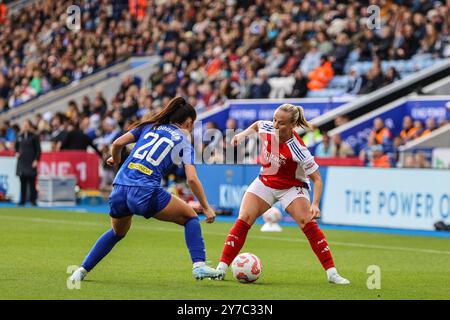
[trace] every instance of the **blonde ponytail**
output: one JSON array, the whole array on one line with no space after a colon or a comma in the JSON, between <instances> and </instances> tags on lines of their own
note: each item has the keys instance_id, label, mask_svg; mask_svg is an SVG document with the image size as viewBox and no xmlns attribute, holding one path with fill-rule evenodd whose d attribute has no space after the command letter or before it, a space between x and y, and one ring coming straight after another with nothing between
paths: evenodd
<instances>
[{"instance_id":1,"label":"blonde ponytail","mask_svg":"<svg viewBox=\"0 0 450 320\"><path fill-rule=\"evenodd\" d=\"M310 124L306 119L304 115L304 111L303 107L290 104L284 104L280 106L277 109L287 112L291 113L292 117L292 121L295 125L297 127L301 127L306 130L312 130L312 126Z\"/></svg>"}]
</instances>

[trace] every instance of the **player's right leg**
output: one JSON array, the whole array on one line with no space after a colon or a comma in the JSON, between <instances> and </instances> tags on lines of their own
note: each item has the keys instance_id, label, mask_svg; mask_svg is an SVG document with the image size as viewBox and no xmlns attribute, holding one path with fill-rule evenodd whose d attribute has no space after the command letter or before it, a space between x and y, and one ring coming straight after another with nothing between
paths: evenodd
<instances>
[{"instance_id":1,"label":"player's right leg","mask_svg":"<svg viewBox=\"0 0 450 320\"><path fill-rule=\"evenodd\" d=\"M195 211L183 201L177 197L172 195L170 200L166 207L153 216L158 220L172 222L184 226L185 230L185 240L192 260L193 266L192 272L194 277L199 280L206 278L216 279L217 278L222 277L223 272L217 270L206 265L206 252L199 219Z\"/></svg>"},{"instance_id":2,"label":"player's right leg","mask_svg":"<svg viewBox=\"0 0 450 320\"><path fill-rule=\"evenodd\" d=\"M110 205L110 212L112 228L105 232L96 242L82 263L79 269L74 272L71 277L71 281L82 281L86 276L112 249L120 240L124 238L130 228L132 219L132 215L127 205L127 191L125 186L115 186L114 187L109 199Z\"/></svg>"},{"instance_id":3,"label":"player's right leg","mask_svg":"<svg viewBox=\"0 0 450 320\"><path fill-rule=\"evenodd\" d=\"M96 242L82 263L80 268L79 268L72 274L71 279L73 281L82 281L86 277L87 273L91 271L112 249L120 240L124 238L131 226L132 216L128 216L120 218L111 218L112 228L105 232Z\"/></svg>"},{"instance_id":4,"label":"player's right leg","mask_svg":"<svg viewBox=\"0 0 450 320\"><path fill-rule=\"evenodd\" d=\"M248 232L256 219L271 207L270 202L273 200L268 199L264 200L260 197L261 193L255 193L247 191L244 195L241 205L238 218L227 236L223 249L219 264L218 264L217 269L226 272L228 267L241 250L245 242ZM250 185L249 190L252 190Z\"/></svg>"}]
</instances>

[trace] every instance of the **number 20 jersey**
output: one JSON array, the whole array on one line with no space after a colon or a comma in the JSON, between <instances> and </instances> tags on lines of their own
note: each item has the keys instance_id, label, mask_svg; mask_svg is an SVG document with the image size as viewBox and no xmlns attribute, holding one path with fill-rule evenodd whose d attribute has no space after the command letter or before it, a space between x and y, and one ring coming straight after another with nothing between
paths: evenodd
<instances>
[{"instance_id":1,"label":"number 20 jersey","mask_svg":"<svg viewBox=\"0 0 450 320\"><path fill-rule=\"evenodd\" d=\"M118 172L113 183L115 185L138 186L147 187L161 184L161 180L173 164L194 164L194 160L195 156L193 147L181 130L177 126L170 124L156 126L148 125L132 129L130 132L135 138L136 143L128 157Z\"/></svg>"}]
</instances>

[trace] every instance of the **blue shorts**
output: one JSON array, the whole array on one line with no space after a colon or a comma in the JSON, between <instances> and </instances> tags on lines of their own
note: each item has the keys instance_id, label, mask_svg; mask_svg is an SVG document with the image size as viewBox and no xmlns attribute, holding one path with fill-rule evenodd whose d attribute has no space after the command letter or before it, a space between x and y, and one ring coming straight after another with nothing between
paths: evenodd
<instances>
[{"instance_id":1,"label":"blue shorts","mask_svg":"<svg viewBox=\"0 0 450 320\"><path fill-rule=\"evenodd\" d=\"M152 217L157 213L164 209L168 204L171 198L170 194L160 186L148 187L119 185L115 184L109 198L110 210L110 216L116 218L126 217L134 214L142 216L148 219Z\"/></svg>"}]
</instances>

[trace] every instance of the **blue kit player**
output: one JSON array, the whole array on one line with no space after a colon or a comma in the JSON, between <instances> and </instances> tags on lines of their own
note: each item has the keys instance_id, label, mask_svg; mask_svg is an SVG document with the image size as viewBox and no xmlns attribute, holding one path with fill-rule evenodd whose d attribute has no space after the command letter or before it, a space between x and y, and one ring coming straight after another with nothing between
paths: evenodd
<instances>
[{"instance_id":1,"label":"blue kit player","mask_svg":"<svg viewBox=\"0 0 450 320\"><path fill-rule=\"evenodd\" d=\"M112 155L107 161L108 165L117 166L121 163L121 151L128 144L136 142L135 146L128 157L119 170L113 183L113 189L109 199L112 228L105 233L99 238L78 269L71 276L71 281L82 281L91 270L110 252L117 242L124 238L131 226L132 218L134 214L149 218L153 217L159 220L177 223L185 228L185 239L193 264L193 276L197 279L209 278L214 279L223 277L223 272L205 265L205 246L203 241L199 219L194 210L183 201L164 190L161 185L161 179L174 163L183 164L188 184L204 209L207 223L213 223L215 219L215 213L208 203L202 185L197 176L194 161L194 152L192 146L182 131L192 132L196 114L195 109L180 96L171 100L163 110L149 119L145 119L134 125L132 130L118 138L112 145Z\"/></svg>"}]
</instances>

